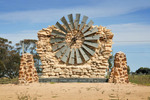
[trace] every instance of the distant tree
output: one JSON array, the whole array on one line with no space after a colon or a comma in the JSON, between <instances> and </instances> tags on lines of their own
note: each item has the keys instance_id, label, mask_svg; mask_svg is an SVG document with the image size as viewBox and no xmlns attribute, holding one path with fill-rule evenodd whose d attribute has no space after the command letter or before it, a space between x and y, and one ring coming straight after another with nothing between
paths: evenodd
<instances>
[{"instance_id":1,"label":"distant tree","mask_svg":"<svg viewBox=\"0 0 150 100\"><path fill-rule=\"evenodd\" d=\"M16 49L21 55L22 53L22 47L24 44L24 53L27 53L28 52L32 54L37 54L36 49L36 44L37 40L31 39L26 39L22 40L18 43L16 43Z\"/></svg>"},{"instance_id":2,"label":"distant tree","mask_svg":"<svg viewBox=\"0 0 150 100\"><path fill-rule=\"evenodd\" d=\"M37 70L38 73L41 73L41 68L40 67L41 61L40 63L40 58L36 50L36 44L37 40L31 39L25 39L23 40L18 43L16 43L16 49L20 55L21 54L23 53L22 50L23 52L22 47L24 44L24 53L29 53L33 55L35 66Z\"/></svg>"},{"instance_id":3,"label":"distant tree","mask_svg":"<svg viewBox=\"0 0 150 100\"><path fill-rule=\"evenodd\" d=\"M115 56L111 55L108 60L109 66L109 71L113 66L114 61L114 57Z\"/></svg>"},{"instance_id":4,"label":"distant tree","mask_svg":"<svg viewBox=\"0 0 150 100\"><path fill-rule=\"evenodd\" d=\"M136 71L137 74L143 73L141 74L150 74L150 68L145 67L141 67L137 70Z\"/></svg>"},{"instance_id":5,"label":"distant tree","mask_svg":"<svg viewBox=\"0 0 150 100\"><path fill-rule=\"evenodd\" d=\"M5 69L6 69L4 64L3 61L0 60L0 78L3 77L4 77L5 73Z\"/></svg>"},{"instance_id":6,"label":"distant tree","mask_svg":"<svg viewBox=\"0 0 150 100\"><path fill-rule=\"evenodd\" d=\"M20 56L18 52L17 54L17 51L13 48L15 47L11 46L11 41L9 41L6 39L0 37L0 77L6 77L13 78L18 76L18 73L20 61Z\"/></svg>"},{"instance_id":7,"label":"distant tree","mask_svg":"<svg viewBox=\"0 0 150 100\"><path fill-rule=\"evenodd\" d=\"M130 68L131 67L127 66L127 71L129 75L130 73Z\"/></svg>"}]
</instances>

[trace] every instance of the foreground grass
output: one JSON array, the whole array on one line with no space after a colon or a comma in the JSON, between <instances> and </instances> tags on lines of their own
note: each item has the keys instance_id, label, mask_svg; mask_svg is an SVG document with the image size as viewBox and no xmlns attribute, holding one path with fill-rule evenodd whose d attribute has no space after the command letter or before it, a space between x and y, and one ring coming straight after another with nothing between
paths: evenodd
<instances>
[{"instance_id":1,"label":"foreground grass","mask_svg":"<svg viewBox=\"0 0 150 100\"><path fill-rule=\"evenodd\" d=\"M18 78L12 78L14 79L6 78L0 78L0 84L18 84Z\"/></svg>"},{"instance_id":2,"label":"foreground grass","mask_svg":"<svg viewBox=\"0 0 150 100\"><path fill-rule=\"evenodd\" d=\"M129 81L132 83L140 84L143 85L150 86L150 75L129 75Z\"/></svg>"},{"instance_id":3,"label":"foreground grass","mask_svg":"<svg viewBox=\"0 0 150 100\"><path fill-rule=\"evenodd\" d=\"M18 94L17 95L18 100L37 100L37 97L32 97L27 93L29 92L24 92L23 94L22 92Z\"/></svg>"},{"instance_id":4,"label":"foreground grass","mask_svg":"<svg viewBox=\"0 0 150 100\"><path fill-rule=\"evenodd\" d=\"M140 84L143 85L150 86L150 75L129 75L129 81L132 83ZM18 78L8 79L10 78L0 78L0 84L18 84ZM56 84L53 82L49 83L52 84Z\"/></svg>"}]
</instances>

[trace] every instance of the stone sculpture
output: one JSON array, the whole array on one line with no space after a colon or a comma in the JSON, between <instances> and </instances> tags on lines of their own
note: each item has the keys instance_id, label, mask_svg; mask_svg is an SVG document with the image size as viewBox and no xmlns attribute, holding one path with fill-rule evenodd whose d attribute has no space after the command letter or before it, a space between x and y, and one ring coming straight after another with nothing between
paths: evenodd
<instances>
[{"instance_id":1,"label":"stone sculpture","mask_svg":"<svg viewBox=\"0 0 150 100\"><path fill-rule=\"evenodd\" d=\"M105 27L92 25L94 21L91 21L87 24L86 25L87 16L83 16L83 18L80 25L79 22L80 18L80 14L76 14L76 17L74 22L72 14L68 15L68 16L70 24L69 25L64 16L63 18L62 16L61 20L63 24L62 26L58 21L55 26L53 25L46 28L44 28L37 33L38 34L37 51L40 57L42 65L41 67L43 70L42 74L43 72L42 78L105 78L106 69L108 69L108 60L111 55L112 49L112 43L113 34L110 29L108 29Z\"/></svg>"},{"instance_id":2,"label":"stone sculpture","mask_svg":"<svg viewBox=\"0 0 150 100\"><path fill-rule=\"evenodd\" d=\"M34 62L33 55L29 54L30 53L26 53L22 55L21 60L19 72L19 83L29 83L38 82L38 78L39 80L37 73L37 72L34 66Z\"/></svg>"},{"instance_id":3,"label":"stone sculpture","mask_svg":"<svg viewBox=\"0 0 150 100\"><path fill-rule=\"evenodd\" d=\"M123 52L119 52L115 54L114 65L114 67L112 68L109 80L110 83L128 83L129 81L128 77L127 66L126 56Z\"/></svg>"}]
</instances>

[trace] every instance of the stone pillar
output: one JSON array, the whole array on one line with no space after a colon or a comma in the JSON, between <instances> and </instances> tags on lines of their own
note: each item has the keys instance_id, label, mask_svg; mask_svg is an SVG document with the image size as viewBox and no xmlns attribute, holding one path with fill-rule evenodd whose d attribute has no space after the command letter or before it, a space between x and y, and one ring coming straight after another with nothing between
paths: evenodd
<instances>
[{"instance_id":1,"label":"stone pillar","mask_svg":"<svg viewBox=\"0 0 150 100\"><path fill-rule=\"evenodd\" d=\"M111 71L111 74L109 80L110 83L128 83L129 81L128 77L127 66L126 56L123 52L119 52L115 54L114 65L114 66Z\"/></svg>"},{"instance_id":2,"label":"stone pillar","mask_svg":"<svg viewBox=\"0 0 150 100\"><path fill-rule=\"evenodd\" d=\"M38 77L36 69L34 66L34 62L33 55L29 54L30 53L26 53L22 55L21 60L19 72L19 83L27 83L38 82Z\"/></svg>"}]
</instances>

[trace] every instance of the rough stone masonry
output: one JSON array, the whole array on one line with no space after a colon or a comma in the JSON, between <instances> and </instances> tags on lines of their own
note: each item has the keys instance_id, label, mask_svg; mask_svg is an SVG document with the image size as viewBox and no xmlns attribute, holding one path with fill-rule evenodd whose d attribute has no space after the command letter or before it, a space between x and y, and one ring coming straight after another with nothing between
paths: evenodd
<instances>
[{"instance_id":1,"label":"rough stone masonry","mask_svg":"<svg viewBox=\"0 0 150 100\"><path fill-rule=\"evenodd\" d=\"M57 30L55 26L49 26L48 28L44 28L37 33L38 35L38 39L39 39L37 43L37 51L40 57L42 65L41 67L43 70L43 75L40 77L45 78L105 78L106 70L107 68L108 70L108 60L111 55L112 49L112 44L113 34L110 29L105 28L107 27L97 26L93 26L91 27L96 27L98 28L98 32L95 33L100 35L100 37L98 41L99 46L100 47L96 48L94 56L92 56L90 60L89 60L85 63L81 65L69 65L62 63L60 63L60 60L55 57L55 52L52 51L52 48L50 43L50 39L51 33L53 29Z\"/></svg>"},{"instance_id":2,"label":"rough stone masonry","mask_svg":"<svg viewBox=\"0 0 150 100\"><path fill-rule=\"evenodd\" d=\"M127 66L126 56L123 52L119 52L115 54L114 65L114 66L111 71L111 74L109 80L110 83L128 83L129 81L128 77Z\"/></svg>"},{"instance_id":3,"label":"rough stone masonry","mask_svg":"<svg viewBox=\"0 0 150 100\"><path fill-rule=\"evenodd\" d=\"M24 54L23 54L21 58L21 62L19 72L19 83L27 83L38 82L38 77L37 72L34 66L34 62L33 55L29 54L30 53L26 53Z\"/></svg>"}]
</instances>

